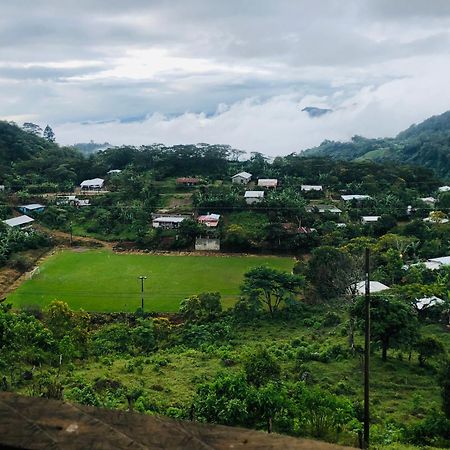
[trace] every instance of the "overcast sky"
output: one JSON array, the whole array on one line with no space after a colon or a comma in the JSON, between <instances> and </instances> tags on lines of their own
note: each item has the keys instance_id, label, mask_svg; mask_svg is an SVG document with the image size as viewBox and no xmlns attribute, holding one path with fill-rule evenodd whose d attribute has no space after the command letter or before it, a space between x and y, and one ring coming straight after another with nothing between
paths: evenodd
<instances>
[{"instance_id":1,"label":"overcast sky","mask_svg":"<svg viewBox=\"0 0 450 450\"><path fill-rule=\"evenodd\" d=\"M228 144L249 151L260 151L272 155L289 153L319 144L324 139L346 140L356 133L369 137L392 136L413 123L450 109L450 0L166 0L15 0L10 2L2 1L0 19L0 118L20 123L28 121L52 126L60 143L69 144L92 140L114 144L189 143L205 142ZM314 119L301 110L307 106L329 108L334 111Z\"/></svg>"}]
</instances>

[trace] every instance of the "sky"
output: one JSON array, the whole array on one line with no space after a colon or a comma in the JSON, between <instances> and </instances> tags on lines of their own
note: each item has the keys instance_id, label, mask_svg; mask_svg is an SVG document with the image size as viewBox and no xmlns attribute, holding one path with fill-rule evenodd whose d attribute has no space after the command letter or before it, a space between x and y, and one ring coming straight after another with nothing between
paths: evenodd
<instances>
[{"instance_id":1,"label":"sky","mask_svg":"<svg viewBox=\"0 0 450 450\"><path fill-rule=\"evenodd\" d=\"M369 137L393 136L410 125L450 109L450 0L126 0L15 0L2 2L0 20L0 119L21 123L28 121L53 127L58 142L65 145L91 141L136 145L162 143L167 145L195 143L227 144L246 151L259 151L269 155L284 155L317 145L325 139L346 140L357 134ZM311 106L333 110L319 117L312 117L301 109Z\"/></svg>"}]
</instances>

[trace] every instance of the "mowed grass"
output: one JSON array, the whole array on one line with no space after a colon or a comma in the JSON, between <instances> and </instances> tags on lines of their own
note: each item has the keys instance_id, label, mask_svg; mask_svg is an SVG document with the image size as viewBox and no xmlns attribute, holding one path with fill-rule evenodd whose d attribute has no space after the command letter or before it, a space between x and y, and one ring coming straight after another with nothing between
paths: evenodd
<instances>
[{"instance_id":1,"label":"mowed grass","mask_svg":"<svg viewBox=\"0 0 450 450\"><path fill-rule=\"evenodd\" d=\"M148 276L145 282L145 311L172 312L177 311L181 300L191 295L209 291L221 292L224 306L229 307L233 305L237 298L244 274L251 268L261 265L267 265L280 270L291 271L293 266L293 259L282 257L232 256L165 256L134 254L118 254L105 250L90 250L85 252L63 251L51 257L40 267L40 271L31 279L24 282L18 289L8 296L8 301L17 307L23 307L36 305L43 306L56 299L67 302L72 309L81 309L98 312L134 312L141 304L140 284L139 275Z\"/></svg>"}]
</instances>

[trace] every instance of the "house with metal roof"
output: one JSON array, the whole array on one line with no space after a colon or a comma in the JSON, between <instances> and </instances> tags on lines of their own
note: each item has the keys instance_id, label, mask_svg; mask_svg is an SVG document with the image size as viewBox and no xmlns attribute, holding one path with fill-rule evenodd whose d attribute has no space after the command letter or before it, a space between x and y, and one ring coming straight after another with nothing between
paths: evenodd
<instances>
[{"instance_id":1,"label":"house with metal roof","mask_svg":"<svg viewBox=\"0 0 450 450\"><path fill-rule=\"evenodd\" d=\"M81 189L84 190L100 190L103 188L104 184L104 179L99 178L96 178L92 179L84 180L80 185Z\"/></svg>"},{"instance_id":2,"label":"house with metal roof","mask_svg":"<svg viewBox=\"0 0 450 450\"><path fill-rule=\"evenodd\" d=\"M231 179L232 183L237 184L247 184L251 181L252 175L253 174L244 171L239 173L238 173L231 177Z\"/></svg>"},{"instance_id":3,"label":"house with metal roof","mask_svg":"<svg viewBox=\"0 0 450 450\"><path fill-rule=\"evenodd\" d=\"M276 179L258 179L258 185L259 187L272 188L276 188L278 184L278 180Z\"/></svg>"},{"instance_id":4,"label":"house with metal roof","mask_svg":"<svg viewBox=\"0 0 450 450\"><path fill-rule=\"evenodd\" d=\"M244 195L244 196L246 203L250 205L255 203L259 203L263 201L264 197L264 191L246 191Z\"/></svg>"},{"instance_id":5,"label":"house with metal roof","mask_svg":"<svg viewBox=\"0 0 450 450\"><path fill-rule=\"evenodd\" d=\"M202 215L197 218L198 223L203 224L208 227L213 228L217 227L219 223L221 215L217 214L208 214L206 215Z\"/></svg>"},{"instance_id":6,"label":"house with metal roof","mask_svg":"<svg viewBox=\"0 0 450 450\"><path fill-rule=\"evenodd\" d=\"M33 204L22 205L17 208L17 209L24 214L37 213L43 212L45 210L45 206L41 204L35 203Z\"/></svg>"},{"instance_id":7,"label":"house with metal roof","mask_svg":"<svg viewBox=\"0 0 450 450\"><path fill-rule=\"evenodd\" d=\"M353 201L351 200L361 201L371 199L372 197L368 195L354 194L350 194L348 195L341 195L341 199L344 201Z\"/></svg>"},{"instance_id":8,"label":"house with metal roof","mask_svg":"<svg viewBox=\"0 0 450 450\"><path fill-rule=\"evenodd\" d=\"M187 218L183 216L159 216L161 217L157 217L153 218L152 223L152 228L170 229L174 229L178 228L181 223Z\"/></svg>"},{"instance_id":9,"label":"house with metal roof","mask_svg":"<svg viewBox=\"0 0 450 450\"><path fill-rule=\"evenodd\" d=\"M25 228L29 228L34 221L34 219L26 215L23 215L9 219L3 221L5 224L11 227L24 229Z\"/></svg>"},{"instance_id":10,"label":"house with metal roof","mask_svg":"<svg viewBox=\"0 0 450 450\"><path fill-rule=\"evenodd\" d=\"M369 224L377 222L380 218L382 216L362 216L361 218L361 222L364 224Z\"/></svg>"},{"instance_id":11,"label":"house with metal roof","mask_svg":"<svg viewBox=\"0 0 450 450\"><path fill-rule=\"evenodd\" d=\"M309 192L312 191L321 191L323 190L323 186L321 185L301 185L301 191Z\"/></svg>"}]
</instances>

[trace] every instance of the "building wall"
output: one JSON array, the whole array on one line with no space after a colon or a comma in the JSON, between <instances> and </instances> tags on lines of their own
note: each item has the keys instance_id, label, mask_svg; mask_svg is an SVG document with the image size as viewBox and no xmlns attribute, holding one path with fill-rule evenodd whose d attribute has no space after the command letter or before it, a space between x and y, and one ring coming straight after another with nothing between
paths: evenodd
<instances>
[{"instance_id":1,"label":"building wall","mask_svg":"<svg viewBox=\"0 0 450 450\"><path fill-rule=\"evenodd\" d=\"M262 202L263 198L258 197L256 198L247 198L245 199L247 204L253 204Z\"/></svg>"},{"instance_id":2,"label":"building wall","mask_svg":"<svg viewBox=\"0 0 450 450\"><path fill-rule=\"evenodd\" d=\"M220 249L220 239L215 239L197 238L195 244L195 250L200 251L219 251Z\"/></svg>"},{"instance_id":3,"label":"building wall","mask_svg":"<svg viewBox=\"0 0 450 450\"><path fill-rule=\"evenodd\" d=\"M239 176L240 177L236 177L232 178L232 183L237 184L248 184L249 180L248 180L244 178Z\"/></svg>"}]
</instances>

